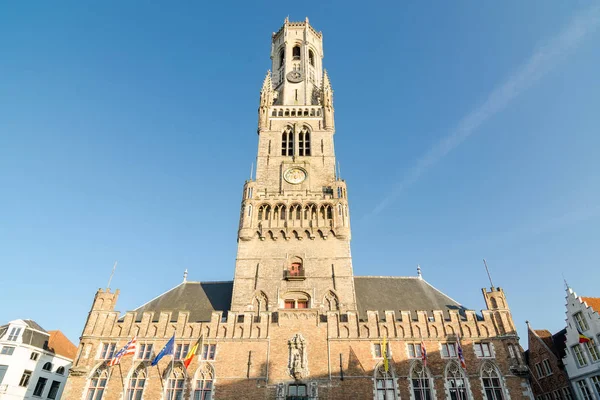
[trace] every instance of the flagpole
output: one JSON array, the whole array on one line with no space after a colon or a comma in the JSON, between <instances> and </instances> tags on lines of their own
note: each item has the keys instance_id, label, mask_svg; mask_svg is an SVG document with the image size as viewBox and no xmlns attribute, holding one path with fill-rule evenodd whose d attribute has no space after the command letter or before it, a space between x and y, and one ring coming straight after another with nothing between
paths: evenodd
<instances>
[{"instance_id":1,"label":"flagpole","mask_svg":"<svg viewBox=\"0 0 600 400\"><path fill-rule=\"evenodd\" d=\"M176 330L175 328L173 335L173 350L172 355L171 370L169 375L172 375L174 372L174 361L176 348L175 341L176 334ZM171 393L170 399L168 400L172 400L174 396L174 389ZM174 380L174 385L172 386L176 386L176 382Z\"/></svg>"},{"instance_id":2,"label":"flagpole","mask_svg":"<svg viewBox=\"0 0 600 400\"><path fill-rule=\"evenodd\" d=\"M120 361L119 364L118 364L121 377L121 381L124 394L125 397L125 388L124 384L122 371Z\"/></svg>"},{"instance_id":3,"label":"flagpole","mask_svg":"<svg viewBox=\"0 0 600 400\"><path fill-rule=\"evenodd\" d=\"M160 369L158 365L158 362L156 365L158 371L159 377L159 379L161 383L161 387L164 393L164 386L162 376Z\"/></svg>"}]
</instances>

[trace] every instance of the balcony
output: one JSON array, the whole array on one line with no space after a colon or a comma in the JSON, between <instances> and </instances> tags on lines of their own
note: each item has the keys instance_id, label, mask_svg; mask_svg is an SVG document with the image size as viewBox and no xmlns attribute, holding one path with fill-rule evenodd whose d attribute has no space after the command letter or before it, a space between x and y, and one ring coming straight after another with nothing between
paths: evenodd
<instances>
[{"instance_id":1,"label":"balcony","mask_svg":"<svg viewBox=\"0 0 600 400\"><path fill-rule=\"evenodd\" d=\"M304 270L293 271L285 270L284 273L284 279L291 281L305 280L306 278Z\"/></svg>"}]
</instances>

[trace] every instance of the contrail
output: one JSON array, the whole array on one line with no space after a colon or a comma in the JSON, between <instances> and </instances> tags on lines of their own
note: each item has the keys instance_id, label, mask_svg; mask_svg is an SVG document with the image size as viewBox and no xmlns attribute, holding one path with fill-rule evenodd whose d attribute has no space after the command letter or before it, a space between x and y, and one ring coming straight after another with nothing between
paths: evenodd
<instances>
[{"instance_id":1,"label":"contrail","mask_svg":"<svg viewBox=\"0 0 600 400\"><path fill-rule=\"evenodd\" d=\"M377 215L394 201L404 189L417 181L424 172L457 147L470 136L484 123L490 118L508 106L510 102L544 76L549 70L555 66L584 39L597 28L600 23L600 5L595 5L572 18L566 28L543 46L539 48L504 82L493 90L482 105L473 110L462 119L452 133L441 140L422 156L401 181L395 186L394 190L375 207L367 217Z\"/></svg>"}]
</instances>

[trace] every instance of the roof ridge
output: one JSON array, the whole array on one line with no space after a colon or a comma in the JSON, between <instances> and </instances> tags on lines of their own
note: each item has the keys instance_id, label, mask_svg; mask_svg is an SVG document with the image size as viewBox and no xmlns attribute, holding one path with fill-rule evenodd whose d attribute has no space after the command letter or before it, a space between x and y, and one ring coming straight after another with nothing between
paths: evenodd
<instances>
[{"instance_id":1,"label":"roof ridge","mask_svg":"<svg viewBox=\"0 0 600 400\"><path fill-rule=\"evenodd\" d=\"M421 279L421 280L439 293L453 301L458 304L462 307L466 309L466 307L461 303L457 301L453 298L449 296L435 287L427 281L425 279Z\"/></svg>"}]
</instances>

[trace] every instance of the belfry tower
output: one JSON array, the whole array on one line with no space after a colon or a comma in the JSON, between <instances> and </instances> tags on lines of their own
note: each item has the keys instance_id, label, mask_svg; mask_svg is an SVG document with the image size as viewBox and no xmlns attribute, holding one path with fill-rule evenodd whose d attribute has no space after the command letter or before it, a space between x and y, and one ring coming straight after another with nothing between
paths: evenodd
<instances>
[{"instance_id":1,"label":"belfry tower","mask_svg":"<svg viewBox=\"0 0 600 400\"><path fill-rule=\"evenodd\" d=\"M303 22L290 22L287 18L282 28L272 35L271 54L272 70L267 72L260 94L258 133L258 149L255 179L245 182L238 235L238 247L231 310L237 312L251 311L258 312L284 308L308 308L328 310L356 310L356 304L350 247L350 226L346 184L336 173L336 162L334 148L334 122L333 93L327 73L322 67L323 51L322 33L314 30L307 19Z\"/></svg>"}]
</instances>

